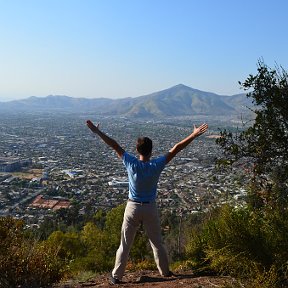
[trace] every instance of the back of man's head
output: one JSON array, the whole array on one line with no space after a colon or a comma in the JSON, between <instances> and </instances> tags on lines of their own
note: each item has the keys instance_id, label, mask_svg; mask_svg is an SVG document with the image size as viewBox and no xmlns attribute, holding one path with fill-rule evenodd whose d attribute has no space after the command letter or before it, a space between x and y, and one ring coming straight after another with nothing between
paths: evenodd
<instances>
[{"instance_id":1,"label":"back of man's head","mask_svg":"<svg viewBox=\"0 0 288 288\"><path fill-rule=\"evenodd\" d=\"M140 155L147 156L152 153L152 140L150 138L146 137L140 137L137 139L137 143L136 147L137 151Z\"/></svg>"}]
</instances>

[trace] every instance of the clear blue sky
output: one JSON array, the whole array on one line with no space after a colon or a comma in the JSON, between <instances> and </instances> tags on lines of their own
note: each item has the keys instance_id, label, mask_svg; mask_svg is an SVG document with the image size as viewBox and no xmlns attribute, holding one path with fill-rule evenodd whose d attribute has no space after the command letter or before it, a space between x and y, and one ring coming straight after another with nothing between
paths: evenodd
<instances>
[{"instance_id":1,"label":"clear blue sky","mask_svg":"<svg viewBox=\"0 0 288 288\"><path fill-rule=\"evenodd\" d=\"M111 98L134 97L165 89L180 83L202 90L225 95L230 95L243 92L239 88L238 81L244 81L250 73L255 74L257 61L262 57L267 65L273 67L277 63L288 69L288 26L287 22L288 0L196 0L36 0L0 0L0 101L23 98L31 96L63 95L92 98L105 97Z\"/></svg>"}]
</instances>

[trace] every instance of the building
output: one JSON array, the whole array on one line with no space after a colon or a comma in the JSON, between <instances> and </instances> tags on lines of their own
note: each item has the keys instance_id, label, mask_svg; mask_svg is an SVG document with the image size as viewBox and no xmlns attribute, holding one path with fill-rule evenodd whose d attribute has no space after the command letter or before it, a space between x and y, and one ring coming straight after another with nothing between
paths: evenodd
<instances>
[{"instance_id":1,"label":"building","mask_svg":"<svg viewBox=\"0 0 288 288\"><path fill-rule=\"evenodd\" d=\"M73 170L63 170L62 172L69 176L71 178L75 178L83 175L83 170L77 169Z\"/></svg>"},{"instance_id":2,"label":"building","mask_svg":"<svg viewBox=\"0 0 288 288\"><path fill-rule=\"evenodd\" d=\"M110 186L117 187L129 187L129 182L126 180L118 180L114 178L113 180L108 182L109 187Z\"/></svg>"},{"instance_id":3,"label":"building","mask_svg":"<svg viewBox=\"0 0 288 288\"><path fill-rule=\"evenodd\" d=\"M0 172L12 172L21 170L22 167L27 167L31 165L32 165L32 159L22 159L7 157L0 157Z\"/></svg>"},{"instance_id":4,"label":"building","mask_svg":"<svg viewBox=\"0 0 288 288\"><path fill-rule=\"evenodd\" d=\"M43 195L38 195L30 205L30 207L38 208L51 209L55 211L56 210L58 210L62 208L69 208L71 204L69 200L67 199L60 199L56 197L51 198L53 199L46 198L45 199Z\"/></svg>"}]
</instances>

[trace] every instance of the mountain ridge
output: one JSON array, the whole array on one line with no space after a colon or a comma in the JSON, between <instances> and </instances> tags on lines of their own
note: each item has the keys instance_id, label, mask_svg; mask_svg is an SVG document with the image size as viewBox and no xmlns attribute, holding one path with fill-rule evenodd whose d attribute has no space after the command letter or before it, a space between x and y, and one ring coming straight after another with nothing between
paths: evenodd
<instances>
[{"instance_id":1,"label":"mountain ridge","mask_svg":"<svg viewBox=\"0 0 288 288\"><path fill-rule=\"evenodd\" d=\"M44 112L53 112L53 111L93 113L108 116L122 116L134 118L145 118L172 117L194 115L226 115L237 114L243 111L243 107L252 105L251 101L247 98L245 94L238 94L230 96L219 95L215 93L202 91L194 88L189 87L183 84L179 84L172 87L149 94L136 97L129 97L117 99L103 98L75 98L64 95L49 95L45 97L39 97L33 96L20 100L15 100L7 102L0 102L0 111L29 112L37 111Z\"/></svg>"}]
</instances>

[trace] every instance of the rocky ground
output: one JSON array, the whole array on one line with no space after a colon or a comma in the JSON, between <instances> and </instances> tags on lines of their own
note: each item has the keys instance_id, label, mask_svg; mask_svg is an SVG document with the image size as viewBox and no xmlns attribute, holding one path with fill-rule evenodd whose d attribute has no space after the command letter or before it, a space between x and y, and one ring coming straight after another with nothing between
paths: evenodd
<instances>
[{"instance_id":1,"label":"rocky ground","mask_svg":"<svg viewBox=\"0 0 288 288\"><path fill-rule=\"evenodd\" d=\"M109 284L109 274L102 275L95 277L95 278L85 282L77 282L71 280L58 285L54 288L65 288L96 287L137 287L176 288L213 288L217 287L222 288L226 288L241 287L238 282L234 279L230 277L208 276L195 276L192 271L186 271L182 273L178 273L174 276L168 278L162 277L155 271L139 271L135 272L130 272L125 275L123 279L124 284L113 285Z\"/></svg>"}]
</instances>

